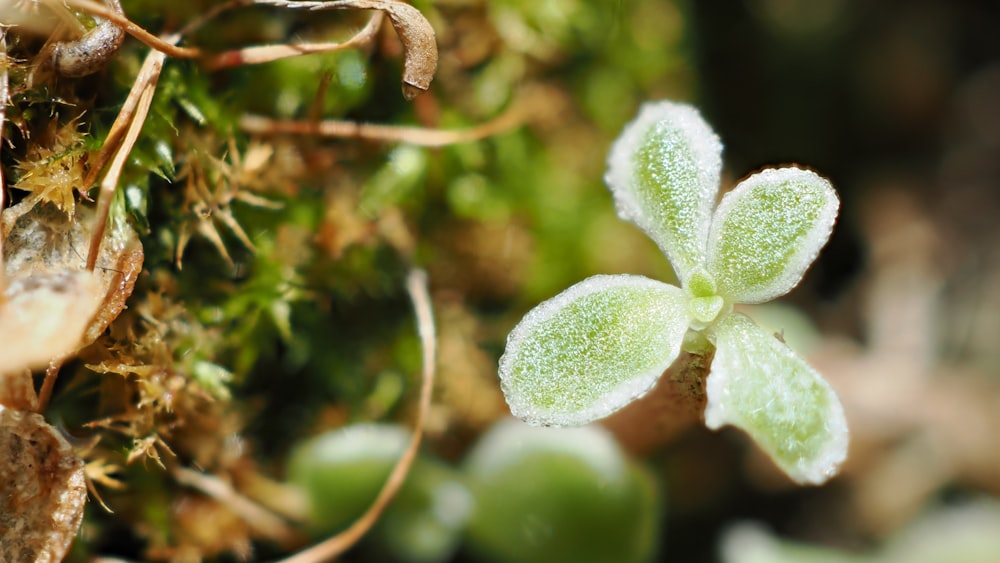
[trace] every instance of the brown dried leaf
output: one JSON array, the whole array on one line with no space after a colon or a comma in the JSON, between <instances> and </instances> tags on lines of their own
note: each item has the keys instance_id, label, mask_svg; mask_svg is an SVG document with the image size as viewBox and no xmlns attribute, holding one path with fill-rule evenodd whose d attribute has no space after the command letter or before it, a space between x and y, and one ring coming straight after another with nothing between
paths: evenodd
<instances>
[{"instance_id":1,"label":"brown dried leaf","mask_svg":"<svg viewBox=\"0 0 1000 563\"><path fill-rule=\"evenodd\" d=\"M29 369L16 372L0 374L0 406L16 410L38 412L38 397L35 389L33 377Z\"/></svg>"},{"instance_id":2,"label":"brown dried leaf","mask_svg":"<svg viewBox=\"0 0 1000 563\"><path fill-rule=\"evenodd\" d=\"M99 281L91 271L64 272L45 272L31 276L24 276L9 280L4 296L5 300L0 311L0 339L4 344L4 353L0 355L0 373L7 373L27 368L40 368L52 360L64 357L77 349L89 321L99 307Z\"/></svg>"},{"instance_id":3,"label":"brown dried leaf","mask_svg":"<svg viewBox=\"0 0 1000 563\"><path fill-rule=\"evenodd\" d=\"M91 232L92 212L84 207L74 221L51 204L40 204L26 211L15 206L3 211L5 242L5 275L7 283L0 306L0 340L4 346L4 353L0 355L0 374L30 368L38 368L72 354L95 340L124 308L142 264L142 250L136 234L127 224L119 223L109 230L98 260L98 268L92 272L84 269L85 258L79 249L86 249Z\"/></svg>"},{"instance_id":4,"label":"brown dried leaf","mask_svg":"<svg viewBox=\"0 0 1000 563\"><path fill-rule=\"evenodd\" d=\"M30 561L44 563L55 563L63 560L81 524L86 496L84 464L61 435L39 415L0 407L0 561Z\"/></svg>"}]
</instances>

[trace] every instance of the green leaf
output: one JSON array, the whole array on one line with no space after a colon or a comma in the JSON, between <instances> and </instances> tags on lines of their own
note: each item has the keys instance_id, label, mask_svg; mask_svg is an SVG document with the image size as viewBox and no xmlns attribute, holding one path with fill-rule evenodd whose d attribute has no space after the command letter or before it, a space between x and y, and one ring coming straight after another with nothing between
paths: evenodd
<instances>
[{"instance_id":1,"label":"green leaf","mask_svg":"<svg viewBox=\"0 0 1000 563\"><path fill-rule=\"evenodd\" d=\"M498 422L469 453L463 467L467 483L475 501L467 535L470 552L479 559L502 563L608 562L637 563L651 560L660 536L659 507L662 501L652 478L639 464L629 461L611 434L598 424L575 428L536 428L511 420Z\"/></svg>"},{"instance_id":2,"label":"green leaf","mask_svg":"<svg viewBox=\"0 0 1000 563\"><path fill-rule=\"evenodd\" d=\"M408 445L410 434L401 427L387 424L359 424L327 432L295 444L287 468L289 482L300 488L310 503L308 530L313 535L324 535L349 525L362 515L376 498L395 464ZM416 460L403 486L382 515L369 536L379 553L373 559L418 563L426 563L450 560L459 543L463 530L472 511L472 498L457 472L437 460L421 454Z\"/></svg>"},{"instance_id":3,"label":"green leaf","mask_svg":"<svg viewBox=\"0 0 1000 563\"><path fill-rule=\"evenodd\" d=\"M602 275L584 280L530 311L508 336L506 351L500 361L499 372L503 391L513 414L532 424L547 425L579 425L607 416L646 392L677 357L688 322L684 293L679 288L639 276L623 275L610 276Z\"/></svg>"},{"instance_id":4,"label":"green leaf","mask_svg":"<svg viewBox=\"0 0 1000 563\"><path fill-rule=\"evenodd\" d=\"M819 484L834 475L839 465L846 457L848 434L843 408L833 389L803 360L785 345L744 315L732 313L723 317L710 330L709 336L715 340L716 351L706 388L708 402L705 412L705 425L715 430L728 423L746 431L795 482Z\"/></svg>"},{"instance_id":5,"label":"green leaf","mask_svg":"<svg viewBox=\"0 0 1000 563\"><path fill-rule=\"evenodd\" d=\"M796 168L767 169L742 181L734 190L723 197L713 219L709 239L708 270L718 284L718 293L732 303L763 303L786 293L796 286L829 237L839 208L837 195L827 180L810 171Z\"/></svg>"},{"instance_id":6,"label":"green leaf","mask_svg":"<svg viewBox=\"0 0 1000 563\"><path fill-rule=\"evenodd\" d=\"M669 258L682 282L686 282L693 270L703 263L712 210L717 197L721 168L722 146L718 138L696 109L688 105L664 101L643 105L635 120L627 125L609 152L608 169L605 179L613 194L619 216L638 225L654 240Z\"/></svg>"}]
</instances>

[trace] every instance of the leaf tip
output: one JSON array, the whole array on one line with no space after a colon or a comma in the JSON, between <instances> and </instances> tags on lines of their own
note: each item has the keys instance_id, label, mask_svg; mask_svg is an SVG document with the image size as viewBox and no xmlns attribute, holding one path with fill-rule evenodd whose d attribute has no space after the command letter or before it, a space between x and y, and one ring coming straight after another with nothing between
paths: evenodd
<instances>
[{"instance_id":1,"label":"leaf tip","mask_svg":"<svg viewBox=\"0 0 1000 563\"><path fill-rule=\"evenodd\" d=\"M833 388L818 373L793 351L744 315L731 313L711 328L717 349L706 387L708 402L705 412L705 424L712 430L730 424L744 430L791 479L801 484L821 484L835 475L847 455L849 435L843 407Z\"/></svg>"},{"instance_id":2,"label":"leaf tip","mask_svg":"<svg viewBox=\"0 0 1000 563\"><path fill-rule=\"evenodd\" d=\"M703 260L711 213L717 195L722 165L722 143L694 106L670 101L644 103L635 119L627 124L609 151L605 180L613 195L617 212L622 219L635 223L651 237L667 255L682 279Z\"/></svg>"}]
</instances>

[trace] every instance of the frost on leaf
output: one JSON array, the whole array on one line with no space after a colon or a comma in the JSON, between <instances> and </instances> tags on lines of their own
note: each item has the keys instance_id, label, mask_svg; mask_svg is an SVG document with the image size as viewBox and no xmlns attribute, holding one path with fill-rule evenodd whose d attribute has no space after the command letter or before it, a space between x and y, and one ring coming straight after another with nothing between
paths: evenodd
<instances>
[{"instance_id":1,"label":"frost on leaf","mask_svg":"<svg viewBox=\"0 0 1000 563\"><path fill-rule=\"evenodd\" d=\"M828 181L813 172L796 168L767 169L748 178L723 197L713 219L709 240L708 269L718 285L718 293L731 302L746 303L763 303L786 293L796 285L829 238L839 207L837 195Z\"/></svg>"},{"instance_id":2,"label":"frost on leaf","mask_svg":"<svg viewBox=\"0 0 1000 563\"><path fill-rule=\"evenodd\" d=\"M611 414L647 391L677 356L689 322L685 312L685 296L679 288L639 276L618 275L592 277L575 285L529 312L508 336L506 351L500 361L499 372L503 391L513 414L530 423L544 425L580 425Z\"/></svg>"},{"instance_id":3,"label":"frost on leaf","mask_svg":"<svg viewBox=\"0 0 1000 563\"><path fill-rule=\"evenodd\" d=\"M715 203L720 179L722 146L718 138L696 109L688 105L664 101L644 105L636 119L627 125L610 150L606 180L614 196L619 216L638 225L657 243L671 261L680 279L685 282L694 268L702 263L712 210Z\"/></svg>"},{"instance_id":4,"label":"frost on leaf","mask_svg":"<svg viewBox=\"0 0 1000 563\"><path fill-rule=\"evenodd\" d=\"M716 352L707 384L708 403L705 412L705 424L714 430L729 423L747 432L757 443L793 480L802 483L820 484L834 475L839 465L846 457L848 433L843 409L833 389L802 359L772 335L767 333L746 316L734 313L724 317L712 328L710 334L715 340Z\"/></svg>"}]
</instances>

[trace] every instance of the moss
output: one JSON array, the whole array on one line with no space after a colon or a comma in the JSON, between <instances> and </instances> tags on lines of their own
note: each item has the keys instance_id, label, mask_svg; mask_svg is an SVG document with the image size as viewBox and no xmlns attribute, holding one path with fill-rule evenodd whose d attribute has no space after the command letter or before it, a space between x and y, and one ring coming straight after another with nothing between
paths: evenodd
<instances>
[{"instance_id":1,"label":"moss","mask_svg":"<svg viewBox=\"0 0 1000 563\"><path fill-rule=\"evenodd\" d=\"M566 1L563 18L533 3L509 2L495 8L415 2L436 28L442 58L432 90L409 104L399 94L400 46L388 24L371 46L358 50L213 71L198 61L167 58L144 126L122 172L112 213L139 233L146 256L126 308L102 334L63 366L47 416L82 441L78 453L92 466L95 488L114 513L91 504L73 558L109 553L140 559L238 555L247 544L278 554L295 546L271 544L250 528L227 528L226 542L192 533L219 504L175 482L171 470L191 466L238 485L282 476L284 455L294 442L348 421L406 418L420 359L402 279L413 263L428 268L438 301L462 312L466 329L451 332L455 357L477 357L500 349L503 330L525 304L592 271L599 256L574 238L589 230L600 238L611 215L598 178L609 131L623 108L648 95L633 91L686 81L679 65L658 74L619 63L641 52L675 53L680 37L656 35L640 47L622 28L657 1L624 4ZM0 160L7 184L28 187L46 177L37 168L71 162L77 179L88 176L149 48L131 38L98 74L78 79L31 73L46 38L7 29L9 95ZM530 107L528 124L480 141L434 149L311 136L254 136L242 131L238 120L249 111L279 118L357 120L391 125L460 128L478 125L517 102ZM364 12L299 13L255 7L229 11L202 27L182 44L216 52L248 45L347 37L368 19ZM432 431L432 446L454 455L463 445L446 440L448 428L478 429L500 414L490 361L476 361L473 374L448 365L478 395L441 408L442 426ZM124 0L124 13L154 34L178 29L217 4L201 0ZM93 207L74 188L95 197L97 191L76 181L61 185L63 206ZM594 91L594 78L613 74L630 88ZM517 27L532 30L534 47L518 41ZM642 272L654 249L629 258ZM246 486L242 492L265 504L275 500ZM469 404L491 405L486 414L465 408ZM8 208L30 193L14 190Z\"/></svg>"}]
</instances>

